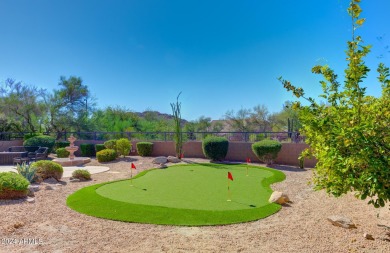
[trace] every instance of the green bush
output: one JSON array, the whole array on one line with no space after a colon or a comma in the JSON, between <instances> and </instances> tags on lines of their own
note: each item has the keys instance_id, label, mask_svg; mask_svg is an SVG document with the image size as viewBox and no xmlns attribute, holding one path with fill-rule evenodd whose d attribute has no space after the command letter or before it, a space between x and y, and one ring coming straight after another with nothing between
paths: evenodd
<instances>
[{"instance_id":1,"label":"green bush","mask_svg":"<svg viewBox=\"0 0 390 253\"><path fill-rule=\"evenodd\" d=\"M116 150L118 153L118 155L122 155L124 157L130 153L131 148L132 144L130 142L127 138L122 138L116 141Z\"/></svg>"},{"instance_id":2,"label":"green bush","mask_svg":"<svg viewBox=\"0 0 390 253\"><path fill-rule=\"evenodd\" d=\"M205 156L213 161L218 161L223 160L226 156L228 151L229 143L227 139L223 137L208 136L203 140L202 145L203 152Z\"/></svg>"},{"instance_id":3,"label":"green bush","mask_svg":"<svg viewBox=\"0 0 390 253\"><path fill-rule=\"evenodd\" d=\"M69 157L70 153L69 151L64 148L58 148L56 151L58 159L59 158L65 158Z\"/></svg>"},{"instance_id":4,"label":"green bush","mask_svg":"<svg viewBox=\"0 0 390 253\"><path fill-rule=\"evenodd\" d=\"M80 145L80 148L82 156L89 157L97 155L95 153L95 146L94 144L84 143Z\"/></svg>"},{"instance_id":5,"label":"green bush","mask_svg":"<svg viewBox=\"0 0 390 253\"><path fill-rule=\"evenodd\" d=\"M17 168L18 173L28 180L30 183L34 181L36 176L36 172L37 168L32 167L27 164L23 162L22 164L17 164Z\"/></svg>"},{"instance_id":6,"label":"green bush","mask_svg":"<svg viewBox=\"0 0 390 253\"><path fill-rule=\"evenodd\" d=\"M136 144L137 152L140 156L151 156L153 149L153 143L149 142L139 142Z\"/></svg>"},{"instance_id":7,"label":"green bush","mask_svg":"<svg viewBox=\"0 0 390 253\"><path fill-rule=\"evenodd\" d=\"M55 148L56 150L60 148L64 148L68 146L70 146L70 142L68 141L57 141L55 144Z\"/></svg>"},{"instance_id":8,"label":"green bush","mask_svg":"<svg viewBox=\"0 0 390 253\"><path fill-rule=\"evenodd\" d=\"M107 162L112 161L116 159L117 155L116 151L113 149L105 149L96 153L96 157L99 162Z\"/></svg>"},{"instance_id":9,"label":"green bush","mask_svg":"<svg viewBox=\"0 0 390 253\"><path fill-rule=\"evenodd\" d=\"M23 177L23 176L13 172L0 172L0 199L9 199L26 197L27 195L29 183L28 180Z\"/></svg>"},{"instance_id":10,"label":"green bush","mask_svg":"<svg viewBox=\"0 0 390 253\"><path fill-rule=\"evenodd\" d=\"M116 140L109 140L105 142L104 141L104 146L108 149L112 149L116 150Z\"/></svg>"},{"instance_id":11,"label":"green bush","mask_svg":"<svg viewBox=\"0 0 390 253\"><path fill-rule=\"evenodd\" d=\"M272 164L273 162L276 158L282 146L280 142L278 141L266 139L256 143L252 144L252 150L253 152L259 159L267 164Z\"/></svg>"},{"instance_id":12,"label":"green bush","mask_svg":"<svg viewBox=\"0 0 390 253\"><path fill-rule=\"evenodd\" d=\"M40 135L41 136L36 136L28 139L24 141L23 146L34 146L47 147L48 149L48 153L51 153L53 149L55 142L55 138L54 138L50 136Z\"/></svg>"},{"instance_id":13,"label":"green bush","mask_svg":"<svg viewBox=\"0 0 390 253\"><path fill-rule=\"evenodd\" d=\"M59 181L61 178L63 174L63 168L61 165L54 162L45 160L43 160L32 163L31 167L37 168L36 173L37 177L37 181L41 181L46 179L52 177Z\"/></svg>"},{"instance_id":14,"label":"green bush","mask_svg":"<svg viewBox=\"0 0 390 253\"><path fill-rule=\"evenodd\" d=\"M31 138L36 136L40 136L42 134L40 133L27 133L29 134L25 134L23 137L23 139L24 141Z\"/></svg>"},{"instance_id":15,"label":"green bush","mask_svg":"<svg viewBox=\"0 0 390 253\"><path fill-rule=\"evenodd\" d=\"M103 145L105 144L96 144L95 147L95 151L96 153L102 150L106 149L107 148Z\"/></svg>"},{"instance_id":16,"label":"green bush","mask_svg":"<svg viewBox=\"0 0 390 253\"><path fill-rule=\"evenodd\" d=\"M72 172L72 177L75 178L79 179L80 180L91 180L91 175L89 171L84 169L79 169Z\"/></svg>"}]
</instances>

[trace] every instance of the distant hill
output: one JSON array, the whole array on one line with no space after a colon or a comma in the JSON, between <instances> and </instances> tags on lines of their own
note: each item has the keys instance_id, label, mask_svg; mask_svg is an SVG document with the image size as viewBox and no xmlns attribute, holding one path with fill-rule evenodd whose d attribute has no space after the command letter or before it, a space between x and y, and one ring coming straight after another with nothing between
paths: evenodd
<instances>
[{"instance_id":1,"label":"distant hill","mask_svg":"<svg viewBox=\"0 0 390 253\"><path fill-rule=\"evenodd\" d=\"M161 119L172 120L174 119L173 115L164 113L161 113L157 111L146 111L142 112L134 112L138 117L145 118L156 118ZM181 122L183 124L187 123L188 121L184 119L182 119Z\"/></svg>"}]
</instances>

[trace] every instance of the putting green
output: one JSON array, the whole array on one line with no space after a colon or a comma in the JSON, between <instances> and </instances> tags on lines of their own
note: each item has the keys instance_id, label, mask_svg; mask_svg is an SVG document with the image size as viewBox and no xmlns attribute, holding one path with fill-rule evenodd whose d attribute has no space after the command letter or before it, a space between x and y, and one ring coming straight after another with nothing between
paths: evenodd
<instances>
[{"instance_id":1,"label":"putting green","mask_svg":"<svg viewBox=\"0 0 390 253\"><path fill-rule=\"evenodd\" d=\"M153 170L142 172L132 180L125 180L90 186L82 189L69 196L67 202L68 206L77 211L93 216L122 221L146 223L180 225L211 225L236 223L260 219L275 213L280 209L280 205L267 203L272 191L269 186L272 183L283 180L285 176L282 172L267 168L242 165L210 164L189 164L173 166L163 170ZM232 173L234 181L229 181L227 177L228 172ZM231 194L228 196L228 181ZM247 166L249 172L247 176Z\"/></svg>"}]
</instances>

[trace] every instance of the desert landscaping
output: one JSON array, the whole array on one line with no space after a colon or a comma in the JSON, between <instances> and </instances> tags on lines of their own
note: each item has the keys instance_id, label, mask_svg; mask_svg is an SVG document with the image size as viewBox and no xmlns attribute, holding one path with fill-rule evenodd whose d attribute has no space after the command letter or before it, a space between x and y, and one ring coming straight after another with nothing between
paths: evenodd
<instances>
[{"instance_id":1,"label":"desert landscaping","mask_svg":"<svg viewBox=\"0 0 390 253\"><path fill-rule=\"evenodd\" d=\"M137 165L137 173L157 166L152 163L153 157L132 156L118 159L114 162L100 163L94 159L88 165L110 167L109 171L92 175L92 180L84 182L70 182L68 178L64 178L59 182L48 181L41 184L35 194L34 201L30 203L24 200L0 200L1 238L1 252L390 252L390 212L386 207L377 209L356 198L351 194L337 198L328 195L323 191L315 191L309 182L313 170L287 166L273 166L287 175L286 179L271 186L273 190L285 192L289 197L292 203L285 204L278 213L257 221L231 225L191 227L142 224L130 223L102 219L88 216L71 210L66 204L67 196L88 185L130 177L130 162ZM333 225L326 218L337 215L350 219L355 228L345 228ZM187 158L181 162L209 162L205 159Z\"/></svg>"}]
</instances>

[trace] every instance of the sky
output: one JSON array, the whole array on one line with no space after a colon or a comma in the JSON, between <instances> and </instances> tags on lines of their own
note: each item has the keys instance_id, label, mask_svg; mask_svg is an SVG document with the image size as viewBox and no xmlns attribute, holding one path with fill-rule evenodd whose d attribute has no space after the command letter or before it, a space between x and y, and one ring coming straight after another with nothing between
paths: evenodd
<instances>
[{"instance_id":1,"label":"sky","mask_svg":"<svg viewBox=\"0 0 390 253\"><path fill-rule=\"evenodd\" d=\"M348 0L295 0L262 1L256 0L96 0L0 0L0 83L9 78L50 91L58 88L60 76L80 76L95 98L98 107L118 106L138 112L153 110L172 114L170 103L176 102L177 95L182 92L180 96L182 119L195 120L201 116L220 119L230 110L237 111L243 108L248 109L258 105L265 105L271 113L280 111L285 101L295 98L282 87L277 78L281 76L304 89L308 96L316 98L321 94L320 77L311 73L311 68L318 64L327 64L335 70L342 82L345 68L347 64L345 53L347 41L351 39L351 18L347 15ZM364 84L369 95L377 96L381 94L380 85L376 80L376 68L380 61L390 66L390 0L362 0L361 6L366 23L356 32L363 37L364 43L373 45L372 53L365 60L372 71Z\"/></svg>"}]
</instances>

